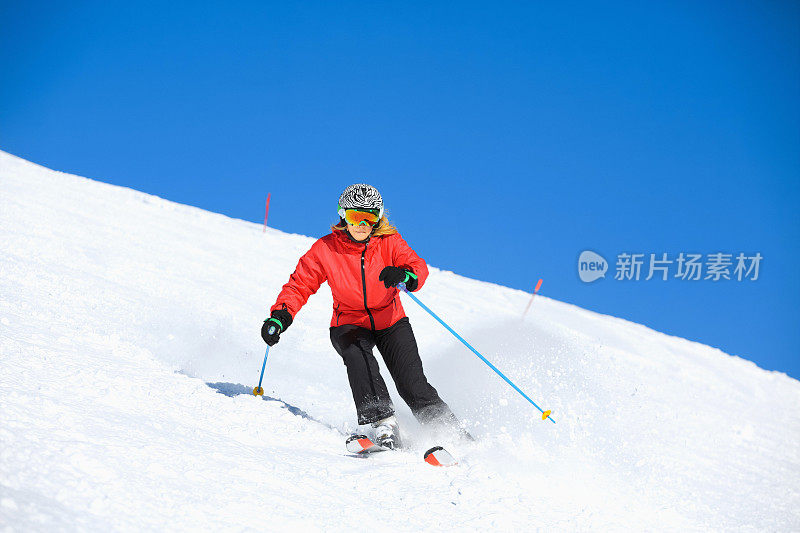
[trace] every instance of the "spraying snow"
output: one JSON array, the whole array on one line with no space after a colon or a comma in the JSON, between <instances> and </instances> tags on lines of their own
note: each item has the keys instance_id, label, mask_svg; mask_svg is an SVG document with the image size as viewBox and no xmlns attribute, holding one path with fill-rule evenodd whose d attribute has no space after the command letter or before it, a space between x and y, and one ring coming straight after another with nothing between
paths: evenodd
<instances>
[{"instance_id":1,"label":"spraying snow","mask_svg":"<svg viewBox=\"0 0 800 533\"><path fill-rule=\"evenodd\" d=\"M438 443L418 425L390 385L400 421L413 449L354 460L344 449L344 438L358 428L344 367L328 341L331 292L323 285L268 356L263 400L249 393L257 381L265 348L258 331L274 298L313 239L273 230L123 188L55 172L0 151L0 526L22 531L57 529L162 529L284 530L305 527L345 530L370 524L376 513L389 529L699 529L800 530L800 382L712 348L539 296L524 322L520 317L531 294L433 269L419 297L558 420L554 426L404 294L404 305L416 332L428 378L478 439L474 444L449 443L460 465L442 470L425 465L416 450ZM481 309L493 309L491 323Z\"/></svg>"}]
</instances>

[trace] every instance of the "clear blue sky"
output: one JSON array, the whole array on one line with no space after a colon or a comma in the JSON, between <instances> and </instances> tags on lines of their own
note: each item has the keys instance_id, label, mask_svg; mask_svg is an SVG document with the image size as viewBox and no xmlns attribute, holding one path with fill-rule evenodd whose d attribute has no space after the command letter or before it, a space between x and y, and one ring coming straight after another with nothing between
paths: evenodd
<instances>
[{"instance_id":1,"label":"clear blue sky","mask_svg":"<svg viewBox=\"0 0 800 533\"><path fill-rule=\"evenodd\" d=\"M530 291L543 278L542 294L705 343L800 378L800 244L800 4L793 2L698 2L560 3L534 1L474 3L384 2L25 2L0 3L0 148L49 167L126 186L242 219L261 221L266 192L272 192L271 227L321 237L335 218L336 198L345 185L364 180L378 187L403 235L430 264L472 277ZM758 282L615 281L612 274L590 285L579 281L576 260L583 249L594 249L613 263L619 252L761 253L764 257Z\"/></svg>"}]
</instances>

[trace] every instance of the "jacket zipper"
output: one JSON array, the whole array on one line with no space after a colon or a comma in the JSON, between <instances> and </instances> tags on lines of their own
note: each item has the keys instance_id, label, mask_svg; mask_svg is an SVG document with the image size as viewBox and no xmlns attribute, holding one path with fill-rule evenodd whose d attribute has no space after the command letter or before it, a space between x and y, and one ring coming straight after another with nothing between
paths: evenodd
<instances>
[{"instance_id":1,"label":"jacket zipper","mask_svg":"<svg viewBox=\"0 0 800 533\"><path fill-rule=\"evenodd\" d=\"M375 331L375 324L373 316L370 311L368 307L367 300L366 283L365 274L365 254L367 250L367 246L366 243L364 249L361 255L361 268L362 284L364 300L364 306L367 313L369 317L372 331Z\"/></svg>"}]
</instances>

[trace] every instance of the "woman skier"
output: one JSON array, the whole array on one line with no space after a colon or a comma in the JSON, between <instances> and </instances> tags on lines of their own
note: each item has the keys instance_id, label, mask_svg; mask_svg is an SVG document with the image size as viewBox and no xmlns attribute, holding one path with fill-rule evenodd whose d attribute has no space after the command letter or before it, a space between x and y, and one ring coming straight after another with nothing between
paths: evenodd
<instances>
[{"instance_id":1,"label":"woman skier","mask_svg":"<svg viewBox=\"0 0 800 533\"><path fill-rule=\"evenodd\" d=\"M423 286L428 275L426 263L412 250L385 216L382 197L374 187L366 184L354 184L345 189L338 201L339 223L331 227L331 233L317 240L299 262L271 308L271 315L262 326L261 334L267 345L274 345L312 294L327 280L333 296L333 314L330 326L330 340L345 364L360 426L370 424L375 428L375 443L388 448L400 447L400 440L393 405L372 350L376 345L402 397L421 424L437 423L455 429L468 438L468 433L458 428L458 421L425 376L412 328L401 304L397 284L404 283L408 291L416 291Z\"/></svg>"}]
</instances>

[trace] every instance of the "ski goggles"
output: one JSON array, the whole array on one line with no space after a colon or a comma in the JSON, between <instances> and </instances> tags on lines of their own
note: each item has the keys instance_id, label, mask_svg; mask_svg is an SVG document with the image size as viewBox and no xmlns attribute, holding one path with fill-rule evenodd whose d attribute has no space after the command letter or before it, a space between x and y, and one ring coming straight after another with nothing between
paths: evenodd
<instances>
[{"instance_id":1,"label":"ski goggles","mask_svg":"<svg viewBox=\"0 0 800 533\"><path fill-rule=\"evenodd\" d=\"M346 209L345 212L344 219L348 224L357 226L362 225L374 226L380 221L380 209L367 209L363 210L357 209Z\"/></svg>"}]
</instances>

